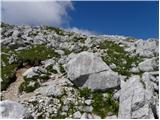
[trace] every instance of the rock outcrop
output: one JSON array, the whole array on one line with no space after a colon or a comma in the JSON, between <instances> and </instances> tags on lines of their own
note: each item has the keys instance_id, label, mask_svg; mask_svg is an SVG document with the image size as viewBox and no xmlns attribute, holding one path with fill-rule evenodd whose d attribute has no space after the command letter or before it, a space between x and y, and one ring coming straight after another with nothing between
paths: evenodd
<instances>
[{"instance_id":1,"label":"rock outcrop","mask_svg":"<svg viewBox=\"0 0 160 120\"><path fill-rule=\"evenodd\" d=\"M151 106L153 106L152 104L154 100L153 90L153 86L150 84L148 83L151 82L147 79L143 77L147 76L144 74L142 78L144 79L142 79L138 76L133 76L126 81L128 82L124 82L121 87L120 100L120 105L119 109L118 118L133 119L152 119L156 116L153 115L157 114Z\"/></svg>"},{"instance_id":2,"label":"rock outcrop","mask_svg":"<svg viewBox=\"0 0 160 120\"><path fill-rule=\"evenodd\" d=\"M92 88L90 89L94 90L105 90L107 89L114 88L118 87L120 83L120 79L117 73L113 72L102 60L101 58L92 53L87 52L84 52L77 54L74 58L70 60L66 66L66 69L68 77L73 83L79 87L85 88L84 87Z\"/></svg>"}]
</instances>

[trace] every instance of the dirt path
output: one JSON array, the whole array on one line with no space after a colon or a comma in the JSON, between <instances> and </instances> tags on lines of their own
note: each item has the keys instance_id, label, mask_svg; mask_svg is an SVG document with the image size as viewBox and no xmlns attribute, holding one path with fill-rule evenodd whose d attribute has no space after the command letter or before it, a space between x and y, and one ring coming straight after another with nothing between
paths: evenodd
<instances>
[{"instance_id":1,"label":"dirt path","mask_svg":"<svg viewBox=\"0 0 160 120\"><path fill-rule=\"evenodd\" d=\"M27 69L28 68L24 68L17 70L16 75L17 78L16 81L11 84L6 91L5 90L2 94L4 100L9 99L10 100L17 101L17 102L21 100L21 99L25 99L24 98L32 96L32 93L26 93L22 95L19 94L19 87L24 80L22 75Z\"/></svg>"}]
</instances>

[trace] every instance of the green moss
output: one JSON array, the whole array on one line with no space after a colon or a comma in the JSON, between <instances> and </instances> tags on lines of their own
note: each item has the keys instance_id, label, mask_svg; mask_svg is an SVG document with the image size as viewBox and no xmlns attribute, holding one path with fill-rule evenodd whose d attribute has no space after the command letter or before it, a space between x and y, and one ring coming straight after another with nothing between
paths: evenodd
<instances>
[{"instance_id":1,"label":"green moss","mask_svg":"<svg viewBox=\"0 0 160 120\"><path fill-rule=\"evenodd\" d=\"M91 97L92 92L91 89L90 89L86 87L82 89L80 89L80 97L82 97L86 98L86 99Z\"/></svg>"},{"instance_id":2,"label":"green moss","mask_svg":"<svg viewBox=\"0 0 160 120\"><path fill-rule=\"evenodd\" d=\"M118 107L119 109L118 104L115 100L112 99L113 93L109 92L107 93L107 97L104 97L102 93L98 92L94 92L93 95L93 112L98 115L102 117L103 118L104 118L109 114L107 113L112 113L113 115L117 115L118 113Z\"/></svg>"}]
</instances>

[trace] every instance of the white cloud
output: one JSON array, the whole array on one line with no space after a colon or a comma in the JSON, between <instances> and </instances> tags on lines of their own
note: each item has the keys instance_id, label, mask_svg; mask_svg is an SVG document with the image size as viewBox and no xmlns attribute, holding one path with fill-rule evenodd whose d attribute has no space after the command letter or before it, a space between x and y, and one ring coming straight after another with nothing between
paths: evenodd
<instances>
[{"instance_id":1,"label":"white cloud","mask_svg":"<svg viewBox=\"0 0 160 120\"><path fill-rule=\"evenodd\" d=\"M80 29L75 27L71 28L67 28L66 30L71 31L78 33L80 33L86 35L95 35L96 33L95 32L84 29Z\"/></svg>"},{"instance_id":2,"label":"white cloud","mask_svg":"<svg viewBox=\"0 0 160 120\"><path fill-rule=\"evenodd\" d=\"M2 1L2 21L7 23L14 24L21 24L40 25L51 25L58 26L64 23L68 23L70 18L69 19L68 10L73 10L73 6L71 1L41 1L36 0L32 1Z\"/></svg>"}]
</instances>

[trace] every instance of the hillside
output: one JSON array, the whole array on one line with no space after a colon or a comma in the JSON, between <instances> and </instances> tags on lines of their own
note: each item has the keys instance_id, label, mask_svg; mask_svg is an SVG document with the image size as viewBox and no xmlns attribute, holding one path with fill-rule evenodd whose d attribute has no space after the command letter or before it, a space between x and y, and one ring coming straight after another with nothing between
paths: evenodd
<instances>
[{"instance_id":1,"label":"hillside","mask_svg":"<svg viewBox=\"0 0 160 120\"><path fill-rule=\"evenodd\" d=\"M109 119L119 119L146 119L159 118L159 40L153 39L145 40L115 35L83 35L79 33L72 32L57 28L46 26L41 26L33 27L25 25L19 26L12 25L1 23L1 79L2 101L0 102L0 106L2 108L2 118L41 118L45 119L49 118L54 119L66 118L85 119L98 119L102 118Z\"/></svg>"}]
</instances>

